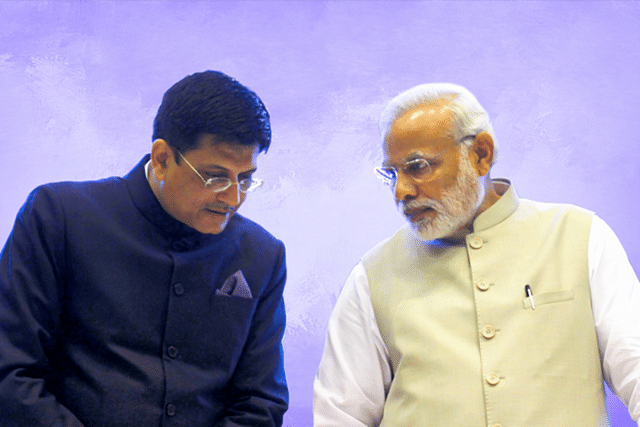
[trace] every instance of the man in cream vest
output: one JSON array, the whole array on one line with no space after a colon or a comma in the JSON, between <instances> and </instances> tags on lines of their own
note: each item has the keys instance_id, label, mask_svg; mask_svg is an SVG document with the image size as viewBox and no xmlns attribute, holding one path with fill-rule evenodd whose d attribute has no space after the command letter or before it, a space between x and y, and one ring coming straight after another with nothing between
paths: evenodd
<instances>
[{"instance_id":1,"label":"man in cream vest","mask_svg":"<svg viewBox=\"0 0 640 427\"><path fill-rule=\"evenodd\" d=\"M385 162L375 172L394 189L395 201L409 223L364 256L349 276L330 320L324 353L314 384L314 426L319 427L381 426L390 427L596 427L608 425L603 388L603 378L628 407L635 422L640 419L640 285L623 249L608 225L592 213L574 206L534 202L520 198L508 180L490 178L490 170L497 157L497 144L487 113L467 89L451 84L428 84L415 87L395 97L384 110L380 122Z\"/></svg>"}]
</instances>

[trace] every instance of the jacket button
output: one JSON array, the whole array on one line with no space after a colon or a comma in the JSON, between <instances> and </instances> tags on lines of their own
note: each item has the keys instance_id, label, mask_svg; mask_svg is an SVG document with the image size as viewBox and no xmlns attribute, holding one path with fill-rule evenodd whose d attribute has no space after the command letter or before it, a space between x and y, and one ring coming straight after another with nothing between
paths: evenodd
<instances>
[{"instance_id":1,"label":"jacket button","mask_svg":"<svg viewBox=\"0 0 640 427\"><path fill-rule=\"evenodd\" d=\"M490 286L488 281L487 280L483 278L484 279L479 279L475 281L475 285L478 289L482 291L486 291L488 290Z\"/></svg>"},{"instance_id":2,"label":"jacket button","mask_svg":"<svg viewBox=\"0 0 640 427\"><path fill-rule=\"evenodd\" d=\"M185 290L184 286L180 283L176 283L175 285L174 283L174 293L179 296L184 294Z\"/></svg>"},{"instance_id":3,"label":"jacket button","mask_svg":"<svg viewBox=\"0 0 640 427\"><path fill-rule=\"evenodd\" d=\"M488 373L485 378L487 383L493 386L497 385L500 381L500 377L495 373Z\"/></svg>"},{"instance_id":4,"label":"jacket button","mask_svg":"<svg viewBox=\"0 0 640 427\"><path fill-rule=\"evenodd\" d=\"M175 415L176 413L176 409L175 405L171 404L167 404L166 407L166 414L171 417Z\"/></svg>"},{"instance_id":5,"label":"jacket button","mask_svg":"<svg viewBox=\"0 0 640 427\"><path fill-rule=\"evenodd\" d=\"M493 338L495 335L496 331L494 327L490 325L486 325L482 327L482 334L484 338L489 339Z\"/></svg>"},{"instance_id":6,"label":"jacket button","mask_svg":"<svg viewBox=\"0 0 640 427\"><path fill-rule=\"evenodd\" d=\"M492 424L488 427L502 427L502 425L500 424Z\"/></svg>"},{"instance_id":7,"label":"jacket button","mask_svg":"<svg viewBox=\"0 0 640 427\"><path fill-rule=\"evenodd\" d=\"M169 346L167 350L167 353L170 358L172 358L172 359L177 357L179 353L179 350L174 346Z\"/></svg>"},{"instance_id":8,"label":"jacket button","mask_svg":"<svg viewBox=\"0 0 640 427\"><path fill-rule=\"evenodd\" d=\"M471 248L475 249L479 249L483 246L484 242L482 238L478 236L474 236L469 240L469 244Z\"/></svg>"}]
</instances>

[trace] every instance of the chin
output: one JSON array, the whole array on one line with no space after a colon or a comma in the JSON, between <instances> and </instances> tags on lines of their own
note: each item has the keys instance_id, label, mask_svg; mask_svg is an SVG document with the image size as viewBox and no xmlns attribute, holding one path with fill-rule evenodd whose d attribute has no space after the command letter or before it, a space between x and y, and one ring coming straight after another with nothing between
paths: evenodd
<instances>
[{"instance_id":1,"label":"chin","mask_svg":"<svg viewBox=\"0 0 640 427\"><path fill-rule=\"evenodd\" d=\"M204 234L219 234L223 232L228 225L230 221L233 216L233 212L224 216L220 215L215 215L207 214L201 215L193 219L193 224L189 224L191 227Z\"/></svg>"},{"instance_id":2,"label":"chin","mask_svg":"<svg viewBox=\"0 0 640 427\"><path fill-rule=\"evenodd\" d=\"M421 229L414 224L413 223L411 228L416 237L420 240L425 241L430 241L446 237L447 233L445 232L435 232L432 230L426 231Z\"/></svg>"},{"instance_id":3,"label":"chin","mask_svg":"<svg viewBox=\"0 0 640 427\"><path fill-rule=\"evenodd\" d=\"M220 228L207 230L197 230L204 234L211 234L216 235L221 233L224 231L224 227Z\"/></svg>"},{"instance_id":4,"label":"chin","mask_svg":"<svg viewBox=\"0 0 640 427\"><path fill-rule=\"evenodd\" d=\"M222 233L228 224L228 220L218 224L205 223L193 224L189 224L190 227L193 228L199 232L205 234L218 234Z\"/></svg>"},{"instance_id":5,"label":"chin","mask_svg":"<svg viewBox=\"0 0 640 427\"><path fill-rule=\"evenodd\" d=\"M207 234L218 234L222 233L225 229L227 225L226 221L225 223L220 225L216 227L209 227L206 229L201 231L202 233Z\"/></svg>"},{"instance_id":6,"label":"chin","mask_svg":"<svg viewBox=\"0 0 640 427\"><path fill-rule=\"evenodd\" d=\"M437 217L432 220L425 220L414 222L410 222L411 228L418 239L425 241L430 241L447 237L453 234L460 227L451 219Z\"/></svg>"}]
</instances>

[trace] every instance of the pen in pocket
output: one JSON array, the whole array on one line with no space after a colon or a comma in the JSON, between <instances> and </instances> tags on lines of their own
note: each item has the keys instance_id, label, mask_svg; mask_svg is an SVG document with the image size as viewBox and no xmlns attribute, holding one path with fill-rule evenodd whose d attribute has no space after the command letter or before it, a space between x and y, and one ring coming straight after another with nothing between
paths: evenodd
<instances>
[{"instance_id":1,"label":"pen in pocket","mask_svg":"<svg viewBox=\"0 0 640 427\"><path fill-rule=\"evenodd\" d=\"M534 299L533 301L533 296L530 285L526 284L528 285L525 285L525 291L526 297L528 297L530 299L532 310L535 310Z\"/></svg>"}]
</instances>

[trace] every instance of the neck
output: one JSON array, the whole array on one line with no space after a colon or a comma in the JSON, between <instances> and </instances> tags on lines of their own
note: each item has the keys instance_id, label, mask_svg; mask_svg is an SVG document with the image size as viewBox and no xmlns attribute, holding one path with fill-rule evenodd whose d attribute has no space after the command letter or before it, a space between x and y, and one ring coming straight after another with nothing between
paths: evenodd
<instances>
[{"instance_id":1,"label":"neck","mask_svg":"<svg viewBox=\"0 0 640 427\"><path fill-rule=\"evenodd\" d=\"M501 196L497 191L492 181L488 175L484 179L483 185L484 191L484 197L473 219L474 219L489 208L499 200Z\"/></svg>"},{"instance_id":2,"label":"neck","mask_svg":"<svg viewBox=\"0 0 640 427\"><path fill-rule=\"evenodd\" d=\"M488 175L483 178L482 183L483 198L475 214L469 221L469 222L455 232L450 236L446 237L452 239L462 239L463 241L466 235L473 232L473 223L477 217L488 209L499 200L501 196L497 191L489 175Z\"/></svg>"}]
</instances>

